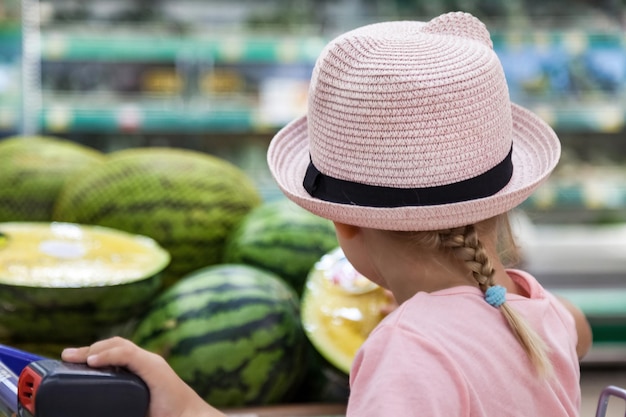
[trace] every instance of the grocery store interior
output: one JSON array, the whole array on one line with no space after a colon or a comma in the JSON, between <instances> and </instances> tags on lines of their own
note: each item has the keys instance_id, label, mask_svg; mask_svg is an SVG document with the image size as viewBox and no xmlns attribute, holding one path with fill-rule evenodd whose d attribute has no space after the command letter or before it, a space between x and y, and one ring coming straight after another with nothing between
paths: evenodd
<instances>
[{"instance_id":1,"label":"grocery store interior","mask_svg":"<svg viewBox=\"0 0 626 417\"><path fill-rule=\"evenodd\" d=\"M511 100L536 112L555 129L563 145L562 159L553 176L523 205L516 223L526 266L549 288L577 303L594 322L594 348L583 364L583 415L592 416L600 389L607 384L626 385L626 35L626 3L620 0L239 0L2 0L0 4L0 137L44 135L63 138L106 152L142 146L164 146L198 150L224 158L248 173L268 202L281 196L267 169L265 155L270 138L287 122L305 113L308 83L315 60L326 42L344 31L369 23L386 20L426 20L443 12L457 10L471 12L486 23L506 74ZM622 404L612 404L608 416L624 415Z\"/></svg>"}]
</instances>

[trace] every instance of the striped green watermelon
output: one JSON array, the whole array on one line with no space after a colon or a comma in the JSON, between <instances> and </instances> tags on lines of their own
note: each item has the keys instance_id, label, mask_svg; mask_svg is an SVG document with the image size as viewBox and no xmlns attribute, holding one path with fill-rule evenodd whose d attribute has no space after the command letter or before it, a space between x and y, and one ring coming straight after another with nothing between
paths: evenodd
<instances>
[{"instance_id":1,"label":"striped green watermelon","mask_svg":"<svg viewBox=\"0 0 626 417\"><path fill-rule=\"evenodd\" d=\"M222 262L224 242L228 236L250 210L260 204L262 198L253 183L242 170L226 161L211 155L195 151L169 148L135 148L110 153L106 162L67 184L60 194L54 213L54 220L104 226L152 237L172 255L172 261L166 273L165 282L168 286L187 273L205 266Z\"/></svg>"},{"instance_id":2,"label":"striped green watermelon","mask_svg":"<svg viewBox=\"0 0 626 417\"><path fill-rule=\"evenodd\" d=\"M79 175L78 173L102 162L104 158L104 154L82 145L64 139L44 136L37 137L15 136L0 141L0 222L19 221L51 221L53 206L59 192L66 181Z\"/></svg>"},{"instance_id":3,"label":"striped green watermelon","mask_svg":"<svg viewBox=\"0 0 626 417\"><path fill-rule=\"evenodd\" d=\"M5 240L0 252L0 337L12 344L25 342L40 343L63 343L78 344L91 343L109 329L143 313L149 301L157 295L161 287L161 273L169 262L170 256L151 239L108 228L63 223L29 222L0 223L0 232Z\"/></svg>"},{"instance_id":4,"label":"striped green watermelon","mask_svg":"<svg viewBox=\"0 0 626 417\"><path fill-rule=\"evenodd\" d=\"M184 277L164 292L155 300L146 316L142 318L132 338L138 345L163 356L182 379L207 401L217 407L233 407L284 402L300 383L306 365L304 360L306 341L299 317L299 303L296 293L278 277L266 271L244 265L222 264L201 269Z\"/></svg>"},{"instance_id":5,"label":"striped green watermelon","mask_svg":"<svg viewBox=\"0 0 626 417\"><path fill-rule=\"evenodd\" d=\"M292 286L298 294L302 293L304 284L311 269L322 256L339 246L332 221L314 215L287 199L281 199L276 201L266 203L252 210L233 232L227 241L224 258L225 262L247 264L265 269L278 275Z\"/></svg>"}]
</instances>

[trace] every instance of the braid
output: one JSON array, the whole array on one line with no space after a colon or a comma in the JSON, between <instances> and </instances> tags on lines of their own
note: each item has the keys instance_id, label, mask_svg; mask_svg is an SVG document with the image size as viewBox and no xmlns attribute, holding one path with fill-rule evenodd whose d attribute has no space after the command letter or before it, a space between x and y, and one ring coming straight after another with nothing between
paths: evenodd
<instances>
[{"instance_id":1,"label":"braid","mask_svg":"<svg viewBox=\"0 0 626 417\"><path fill-rule=\"evenodd\" d=\"M494 285L494 277L495 271L484 247L478 236L476 229L472 224L468 226L440 231L439 236L441 246L451 250L456 258L464 262L474 277L483 293ZM522 316L505 302L499 307L505 317L511 329L540 375L546 376L552 373L552 369L548 355L548 347L538 334L533 330Z\"/></svg>"},{"instance_id":2,"label":"braid","mask_svg":"<svg viewBox=\"0 0 626 417\"><path fill-rule=\"evenodd\" d=\"M453 250L453 252L458 259L465 262L465 264L471 272L483 292L488 288L493 285L493 276L495 271L482 244L478 238L478 235L474 226L467 226L458 228L447 230L440 234L441 242L442 246Z\"/></svg>"}]
</instances>

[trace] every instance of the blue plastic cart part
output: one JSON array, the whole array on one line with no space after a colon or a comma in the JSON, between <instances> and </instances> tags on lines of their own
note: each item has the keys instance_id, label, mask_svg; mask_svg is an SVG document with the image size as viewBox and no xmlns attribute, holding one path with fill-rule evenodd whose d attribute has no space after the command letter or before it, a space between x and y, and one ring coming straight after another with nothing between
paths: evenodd
<instances>
[{"instance_id":1,"label":"blue plastic cart part","mask_svg":"<svg viewBox=\"0 0 626 417\"><path fill-rule=\"evenodd\" d=\"M12 347L6 345L0 344L0 361L15 374L19 376L22 370L29 364L34 361L37 361L45 358L35 354Z\"/></svg>"}]
</instances>

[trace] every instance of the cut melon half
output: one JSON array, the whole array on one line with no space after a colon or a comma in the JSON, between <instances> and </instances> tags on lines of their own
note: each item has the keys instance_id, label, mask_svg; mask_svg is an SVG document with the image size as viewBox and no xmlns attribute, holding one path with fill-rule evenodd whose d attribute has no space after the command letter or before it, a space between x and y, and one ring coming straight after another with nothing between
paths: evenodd
<instances>
[{"instance_id":1,"label":"cut melon half","mask_svg":"<svg viewBox=\"0 0 626 417\"><path fill-rule=\"evenodd\" d=\"M348 374L357 351L370 333L383 317L381 309L390 302L383 289L358 273L346 259L341 249L338 248L325 255L315 265L308 276L301 302L303 328L309 339L315 348L328 362L341 371Z\"/></svg>"},{"instance_id":2,"label":"cut melon half","mask_svg":"<svg viewBox=\"0 0 626 417\"><path fill-rule=\"evenodd\" d=\"M3 337L18 341L57 342L89 342L98 337L110 326L127 320L142 311L161 287L161 273L169 263L171 256L152 239L109 228L56 222L13 222L0 224L0 232L3 244L0 248L0 325Z\"/></svg>"}]
</instances>

